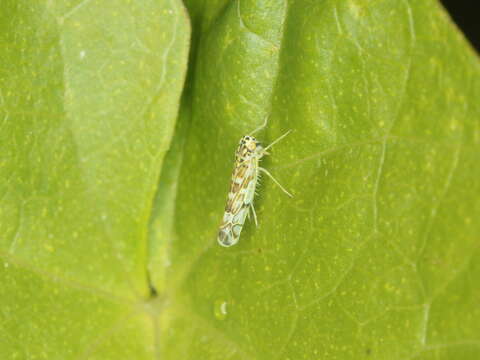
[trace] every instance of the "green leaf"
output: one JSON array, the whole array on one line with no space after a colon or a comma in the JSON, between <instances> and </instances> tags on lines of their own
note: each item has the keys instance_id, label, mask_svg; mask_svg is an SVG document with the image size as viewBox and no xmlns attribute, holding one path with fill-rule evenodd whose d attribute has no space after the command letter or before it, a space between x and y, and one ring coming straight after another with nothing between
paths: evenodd
<instances>
[{"instance_id":1,"label":"green leaf","mask_svg":"<svg viewBox=\"0 0 480 360\"><path fill-rule=\"evenodd\" d=\"M180 167L177 184L160 182L160 190L176 188L173 232L156 239L164 245L165 269L159 265L156 272L165 274L159 287L168 305L163 314L162 347L167 359L448 359L476 359L480 356L479 259L480 172L477 159L480 148L479 105L479 61L438 4L432 1L245 1L217 2L186 1L193 20L194 51L182 110L191 116L179 119L190 127L182 155L175 152L169 156ZM235 149L240 137L258 127L269 114L268 127L257 135L266 145L290 129L294 131L275 146L262 164L295 196L290 200L269 178L262 179L255 202L259 226L247 220L238 246L220 248L215 241L227 194Z\"/></svg>"},{"instance_id":2,"label":"green leaf","mask_svg":"<svg viewBox=\"0 0 480 360\"><path fill-rule=\"evenodd\" d=\"M146 271L148 224L162 162L171 141L186 69L189 37L188 19L180 1L73 1L39 2L11 0L3 3L0 15L1 36L0 97L0 246L1 268L0 359L148 359L154 356L154 325L142 302L149 293Z\"/></svg>"},{"instance_id":3,"label":"green leaf","mask_svg":"<svg viewBox=\"0 0 480 360\"><path fill-rule=\"evenodd\" d=\"M31 1L8 0L0 13L0 252L0 359L476 359L480 356L479 259L480 171L477 160L480 149L480 70L477 58L436 1L380 0L316 1L186 0L192 28L188 74L180 103L188 53L189 24L179 0L56 1L40 5ZM262 163L295 197L286 197L270 179L263 177L255 202L259 226L247 220L237 246L222 249L215 241L229 186L235 148L240 137L258 127L268 115L268 126L256 135L266 145L290 129L294 131L276 145Z\"/></svg>"}]
</instances>

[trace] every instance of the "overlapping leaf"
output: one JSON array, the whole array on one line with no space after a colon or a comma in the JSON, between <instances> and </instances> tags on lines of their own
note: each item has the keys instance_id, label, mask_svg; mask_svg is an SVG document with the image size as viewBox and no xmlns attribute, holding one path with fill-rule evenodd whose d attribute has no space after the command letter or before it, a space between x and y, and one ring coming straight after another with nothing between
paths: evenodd
<instances>
[{"instance_id":1,"label":"overlapping leaf","mask_svg":"<svg viewBox=\"0 0 480 360\"><path fill-rule=\"evenodd\" d=\"M118 0L105 2L84 0L51 2L13 1L3 2L1 11L0 134L0 243L1 271L0 359L116 359L120 358L141 359L154 357L154 326L141 301L149 294L146 272L148 222L162 162L171 140L186 69L189 29L186 14L179 1L143 1L139 3Z\"/></svg>"}]
</instances>

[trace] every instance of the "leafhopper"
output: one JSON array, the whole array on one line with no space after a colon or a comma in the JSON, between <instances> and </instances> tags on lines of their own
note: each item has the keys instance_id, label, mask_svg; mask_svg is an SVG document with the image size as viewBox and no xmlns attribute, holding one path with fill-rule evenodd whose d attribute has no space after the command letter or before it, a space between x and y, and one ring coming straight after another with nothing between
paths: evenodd
<instances>
[{"instance_id":1,"label":"leafhopper","mask_svg":"<svg viewBox=\"0 0 480 360\"><path fill-rule=\"evenodd\" d=\"M238 242L246 217L249 216L251 211L256 225L258 225L255 211L253 201L260 174L263 173L270 177L279 188L289 196L293 197L266 169L259 166L259 163L263 156L269 155L267 150L286 136L292 131L290 130L265 147L252 135L261 129L266 126L266 120L263 125L248 135L242 136L235 154L235 163L232 175L230 189L228 195L222 222L218 232L218 242L221 246L228 247L234 245Z\"/></svg>"}]
</instances>

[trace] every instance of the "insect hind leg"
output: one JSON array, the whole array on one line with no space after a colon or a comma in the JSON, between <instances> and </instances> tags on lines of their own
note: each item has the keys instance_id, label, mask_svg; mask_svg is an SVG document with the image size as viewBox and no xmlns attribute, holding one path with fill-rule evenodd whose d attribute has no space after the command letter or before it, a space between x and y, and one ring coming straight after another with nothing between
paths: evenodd
<instances>
[{"instance_id":1,"label":"insect hind leg","mask_svg":"<svg viewBox=\"0 0 480 360\"><path fill-rule=\"evenodd\" d=\"M250 208L251 208L254 220L256 226L258 227L258 225L256 213L254 208L253 203L250 203Z\"/></svg>"},{"instance_id":2,"label":"insect hind leg","mask_svg":"<svg viewBox=\"0 0 480 360\"><path fill-rule=\"evenodd\" d=\"M289 196L292 197L294 196L286 190L273 176L273 175L270 174L265 168L259 167L259 170L263 172L271 178L277 186L279 186L280 189Z\"/></svg>"}]
</instances>

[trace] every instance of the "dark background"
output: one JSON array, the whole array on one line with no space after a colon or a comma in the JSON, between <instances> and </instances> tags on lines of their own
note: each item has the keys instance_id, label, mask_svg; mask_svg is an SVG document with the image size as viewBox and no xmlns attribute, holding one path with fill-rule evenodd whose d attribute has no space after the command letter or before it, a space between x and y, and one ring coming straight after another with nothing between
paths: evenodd
<instances>
[{"instance_id":1,"label":"dark background","mask_svg":"<svg viewBox=\"0 0 480 360\"><path fill-rule=\"evenodd\" d=\"M441 0L441 2L447 10L454 21L465 35L479 54L480 51L480 10L478 10L480 6L480 1L476 0Z\"/></svg>"}]
</instances>

